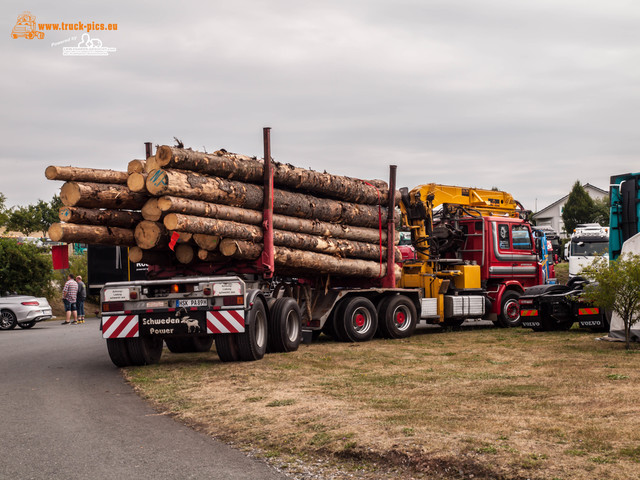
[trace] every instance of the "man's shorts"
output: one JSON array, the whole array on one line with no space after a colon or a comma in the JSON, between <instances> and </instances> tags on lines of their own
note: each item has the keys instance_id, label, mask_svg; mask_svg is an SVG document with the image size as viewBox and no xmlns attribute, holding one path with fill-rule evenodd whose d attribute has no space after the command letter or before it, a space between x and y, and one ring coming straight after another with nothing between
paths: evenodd
<instances>
[{"instance_id":1,"label":"man's shorts","mask_svg":"<svg viewBox=\"0 0 640 480\"><path fill-rule=\"evenodd\" d=\"M64 306L65 308L65 312L70 311L76 311L77 309L76 304L75 302L71 302L65 299L63 299Z\"/></svg>"}]
</instances>

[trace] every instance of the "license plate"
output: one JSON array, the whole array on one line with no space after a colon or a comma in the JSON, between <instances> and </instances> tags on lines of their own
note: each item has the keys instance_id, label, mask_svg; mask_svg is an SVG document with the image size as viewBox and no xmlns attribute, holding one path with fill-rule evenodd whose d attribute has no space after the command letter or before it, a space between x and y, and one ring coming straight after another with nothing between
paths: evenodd
<instances>
[{"instance_id":1,"label":"license plate","mask_svg":"<svg viewBox=\"0 0 640 480\"><path fill-rule=\"evenodd\" d=\"M207 306L208 304L208 300L206 299L188 299L184 300L176 300L176 307L190 307Z\"/></svg>"}]
</instances>

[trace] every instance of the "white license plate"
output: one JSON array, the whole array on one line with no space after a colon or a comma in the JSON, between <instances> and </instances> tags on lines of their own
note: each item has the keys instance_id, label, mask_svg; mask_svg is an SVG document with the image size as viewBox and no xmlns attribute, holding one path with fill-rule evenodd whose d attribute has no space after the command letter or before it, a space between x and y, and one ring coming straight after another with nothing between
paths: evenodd
<instances>
[{"instance_id":1,"label":"white license plate","mask_svg":"<svg viewBox=\"0 0 640 480\"><path fill-rule=\"evenodd\" d=\"M176 300L176 307L191 307L205 306L209 305L207 299L188 299L184 300Z\"/></svg>"}]
</instances>

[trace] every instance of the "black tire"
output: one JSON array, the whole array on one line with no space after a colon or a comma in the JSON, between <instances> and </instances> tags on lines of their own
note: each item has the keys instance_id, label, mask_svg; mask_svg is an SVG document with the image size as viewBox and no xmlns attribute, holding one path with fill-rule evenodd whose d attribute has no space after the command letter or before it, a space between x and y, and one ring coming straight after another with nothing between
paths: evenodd
<instances>
[{"instance_id":1,"label":"black tire","mask_svg":"<svg viewBox=\"0 0 640 480\"><path fill-rule=\"evenodd\" d=\"M125 339L127 348L132 365L140 366L145 365L155 364L159 362L162 353L163 343L163 339L160 337L136 337Z\"/></svg>"},{"instance_id":2,"label":"black tire","mask_svg":"<svg viewBox=\"0 0 640 480\"><path fill-rule=\"evenodd\" d=\"M409 298L404 295L395 295L385 299L380 306L380 310L383 316L379 317L379 328L383 337L396 339L409 337L414 333L417 323L417 311L415 305Z\"/></svg>"},{"instance_id":3,"label":"black tire","mask_svg":"<svg viewBox=\"0 0 640 480\"><path fill-rule=\"evenodd\" d=\"M253 361L261 359L266 352L268 335L268 326L266 309L264 303L257 297L253 306L247 313L247 317L245 321L245 332L238 335L237 339L239 355L241 361Z\"/></svg>"},{"instance_id":4,"label":"black tire","mask_svg":"<svg viewBox=\"0 0 640 480\"><path fill-rule=\"evenodd\" d=\"M12 311L8 310L2 310L0 313L0 330L11 330L15 328L17 324L17 317Z\"/></svg>"},{"instance_id":5,"label":"black tire","mask_svg":"<svg viewBox=\"0 0 640 480\"><path fill-rule=\"evenodd\" d=\"M268 337L268 350L271 352L289 352L297 350L302 338L302 315L298 304L293 298L289 297L279 298L273 303L269 320Z\"/></svg>"},{"instance_id":6,"label":"black tire","mask_svg":"<svg viewBox=\"0 0 640 480\"><path fill-rule=\"evenodd\" d=\"M219 334L215 336L215 341L216 351L220 360L223 362L235 362L240 360L237 338L238 334Z\"/></svg>"},{"instance_id":7,"label":"black tire","mask_svg":"<svg viewBox=\"0 0 640 480\"><path fill-rule=\"evenodd\" d=\"M36 321L29 321L31 322L26 322L18 323L18 326L23 329L29 329L36 325Z\"/></svg>"},{"instance_id":8,"label":"black tire","mask_svg":"<svg viewBox=\"0 0 640 480\"><path fill-rule=\"evenodd\" d=\"M107 350L113 364L118 367L126 367L132 365L127 346L126 341L128 339L119 339L107 339Z\"/></svg>"},{"instance_id":9,"label":"black tire","mask_svg":"<svg viewBox=\"0 0 640 480\"><path fill-rule=\"evenodd\" d=\"M173 353L204 352L208 352L211 348L213 343L213 337L211 334L206 336L181 337L169 338L165 338L165 342L169 350Z\"/></svg>"},{"instance_id":10,"label":"black tire","mask_svg":"<svg viewBox=\"0 0 640 480\"><path fill-rule=\"evenodd\" d=\"M371 340L375 334L378 323L378 317L376 309L372 302L365 297L360 297L356 296L343 300L336 311L335 318L335 326L336 332L341 341L354 342L362 342Z\"/></svg>"},{"instance_id":11,"label":"black tire","mask_svg":"<svg viewBox=\"0 0 640 480\"><path fill-rule=\"evenodd\" d=\"M519 292L513 291L508 291L503 294L501 304L500 312L498 315L498 322L500 327L508 328L521 326L522 321L520 314L520 309L518 301L521 295Z\"/></svg>"}]
</instances>

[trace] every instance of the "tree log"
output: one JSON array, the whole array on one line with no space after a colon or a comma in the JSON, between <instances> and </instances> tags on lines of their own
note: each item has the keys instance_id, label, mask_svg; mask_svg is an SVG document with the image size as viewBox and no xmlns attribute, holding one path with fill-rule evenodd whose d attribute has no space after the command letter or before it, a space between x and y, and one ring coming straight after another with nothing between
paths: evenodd
<instances>
[{"instance_id":1,"label":"tree log","mask_svg":"<svg viewBox=\"0 0 640 480\"><path fill-rule=\"evenodd\" d=\"M216 235L200 234L193 234L193 239L200 249L211 251L216 250L218 246L220 241L220 237Z\"/></svg>"},{"instance_id":2,"label":"tree log","mask_svg":"<svg viewBox=\"0 0 640 480\"><path fill-rule=\"evenodd\" d=\"M356 259L343 259L328 255L313 252L296 250L284 247L275 247L275 266L293 267L310 271L314 273L331 274L343 276L358 276L368 278L379 278L384 276L386 272L386 264L380 264L376 262ZM220 250L223 255L237 259L250 260L257 260L262 252L263 244L252 243L245 241L225 238L221 241Z\"/></svg>"},{"instance_id":3,"label":"tree log","mask_svg":"<svg viewBox=\"0 0 640 480\"><path fill-rule=\"evenodd\" d=\"M146 160L134 159L129 162L128 165L127 172L129 176L133 173L141 173L145 172L145 168Z\"/></svg>"},{"instance_id":4,"label":"tree log","mask_svg":"<svg viewBox=\"0 0 640 480\"><path fill-rule=\"evenodd\" d=\"M217 251L212 251L200 248L197 255L200 260L207 262L227 262L229 259Z\"/></svg>"},{"instance_id":5,"label":"tree log","mask_svg":"<svg viewBox=\"0 0 640 480\"><path fill-rule=\"evenodd\" d=\"M262 187L255 185L218 178L192 172L183 172L175 170L155 170L149 173L146 186L149 193L154 196L171 195L257 210L262 210L263 198ZM367 227L378 227L380 223L386 225L387 209L379 206L357 204L299 194L275 189L274 194L274 213L290 216Z\"/></svg>"},{"instance_id":6,"label":"tree log","mask_svg":"<svg viewBox=\"0 0 640 480\"><path fill-rule=\"evenodd\" d=\"M148 196L139 193L131 192L126 185L72 182L66 182L61 188L60 198L65 206L75 206L93 208L126 209L138 210L142 207L148 198Z\"/></svg>"},{"instance_id":7,"label":"tree log","mask_svg":"<svg viewBox=\"0 0 640 480\"><path fill-rule=\"evenodd\" d=\"M163 248L168 247L169 239L168 231L167 230L162 223L145 220L137 225L134 232L135 238L135 243L141 248L146 250L156 248Z\"/></svg>"},{"instance_id":8,"label":"tree log","mask_svg":"<svg viewBox=\"0 0 640 480\"><path fill-rule=\"evenodd\" d=\"M154 221L159 221L163 217L164 213L159 209L158 204L158 199L155 197L150 197L147 201L143 206L141 210L141 214L145 220Z\"/></svg>"},{"instance_id":9,"label":"tree log","mask_svg":"<svg viewBox=\"0 0 640 480\"><path fill-rule=\"evenodd\" d=\"M104 169L85 168L68 166L48 166L45 171L46 179L55 180L82 182L100 183L113 184L126 184L127 180L127 173L119 171Z\"/></svg>"},{"instance_id":10,"label":"tree log","mask_svg":"<svg viewBox=\"0 0 640 480\"><path fill-rule=\"evenodd\" d=\"M48 232L49 238L56 242L77 243L97 244L112 245L133 246L136 244L133 230L124 228L90 225L83 225L67 223L55 223L50 226Z\"/></svg>"},{"instance_id":11,"label":"tree log","mask_svg":"<svg viewBox=\"0 0 640 480\"><path fill-rule=\"evenodd\" d=\"M87 209L79 207L61 207L59 210L59 217L61 221L75 224L94 225L99 225L133 229L143 218L140 212L123 210L115 210L111 209L107 210L91 209Z\"/></svg>"},{"instance_id":12,"label":"tree log","mask_svg":"<svg viewBox=\"0 0 640 480\"><path fill-rule=\"evenodd\" d=\"M285 216L275 214L273 218L274 229L276 229L329 237L340 238L378 244L382 237L382 244L387 245L387 231L379 229L353 226ZM220 219L255 225L262 225L262 212L242 208L171 196L158 197L157 205L160 210L167 213L179 213L196 216ZM399 240L399 233L396 232L395 245Z\"/></svg>"},{"instance_id":13,"label":"tree log","mask_svg":"<svg viewBox=\"0 0 640 480\"><path fill-rule=\"evenodd\" d=\"M379 181L373 182L345 176L332 175L276 162L273 167L275 186L295 190L301 190L309 193L318 194L350 202L374 205L381 204L388 205L388 188L385 182ZM156 154L156 158L159 168L163 167L195 171L228 179L235 179L243 182L262 183L264 161L253 158L227 152L223 150L210 154L168 146L160 146Z\"/></svg>"},{"instance_id":14,"label":"tree log","mask_svg":"<svg viewBox=\"0 0 640 480\"><path fill-rule=\"evenodd\" d=\"M157 163L157 161L156 156L151 156L146 159L144 170L145 173L148 173L153 170L160 168Z\"/></svg>"},{"instance_id":15,"label":"tree log","mask_svg":"<svg viewBox=\"0 0 640 480\"><path fill-rule=\"evenodd\" d=\"M129 189L133 192L137 192L146 193L146 181L147 173L141 173L136 172L129 174L129 175L126 183Z\"/></svg>"},{"instance_id":16,"label":"tree log","mask_svg":"<svg viewBox=\"0 0 640 480\"><path fill-rule=\"evenodd\" d=\"M134 263L145 263L149 265L155 265L168 266L174 263L173 261L174 255L170 250L144 250L137 246L129 247L129 260Z\"/></svg>"},{"instance_id":17,"label":"tree log","mask_svg":"<svg viewBox=\"0 0 640 480\"><path fill-rule=\"evenodd\" d=\"M351 257L378 260L386 258L386 248L383 248L381 253L379 245L348 240L331 238L278 230L274 230L274 244L300 250L306 250L345 257ZM262 242L263 234L261 227L234 222L172 213L167 215L164 219L164 224L167 229L187 232L212 234L227 238L246 240L255 243ZM401 255L396 251L397 262L401 259Z\"/></svg>"},{"instance_id":18,"label":"tree log","mask_svg":"<svg viewBox=\"0 0 640 480\"><path fill-rule=\"evenodd\" d=\"M143 220L135 227L135 243L141 248L146 250L168 248L169 243L173 233L172 231L168 231L162 223L145 220ZM179 236L176 244L188 243L192 237L192 233L188 232L178 232Z\"/></svg>"},{"instance_id":19,"label":"tree log","mask_svg":"<svg viewBox=\"0 0 640 480\"><path fill-rule=\"evenodd\" d=\"M194 250L192 246L188 244L183 243L183 244L176 245L175 250L175 255L178 261L183 264L188 264L192 262L195 256Z\"/></svg>"}]
</instances>

